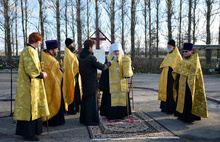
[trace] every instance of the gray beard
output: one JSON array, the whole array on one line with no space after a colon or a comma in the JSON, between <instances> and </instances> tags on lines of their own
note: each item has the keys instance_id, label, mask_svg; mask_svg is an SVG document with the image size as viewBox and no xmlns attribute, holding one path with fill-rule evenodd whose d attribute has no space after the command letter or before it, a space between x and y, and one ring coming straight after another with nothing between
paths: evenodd
<instances>
[{"instance_id":1,"label":"gray beard","mask_svg":"<svg viewBox=\"0 0 220 142\"><path fill-rule=\"evenodd\" d=\"M169 52L173 51L174 48L167 48L167 52L169 53Z\"/></svg>"}]
</instances>

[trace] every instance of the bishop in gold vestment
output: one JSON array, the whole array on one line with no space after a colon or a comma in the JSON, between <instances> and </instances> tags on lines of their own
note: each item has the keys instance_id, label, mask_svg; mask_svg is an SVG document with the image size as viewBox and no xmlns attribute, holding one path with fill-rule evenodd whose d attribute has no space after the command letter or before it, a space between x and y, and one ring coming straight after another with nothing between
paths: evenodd
<instances>
[{"instance_id":1,"label":"bishop in gold vestment","mask_svg":"<svg viewBox=\"0 0 220 142\"><path fill-rule=\"evenodd\" d=\"M178 91L177 100L177 105L176 109L177 113L175 115L179 117L177 118L185 122L192 122L195 120L201 120L201 117L207 118L208 117L208 113L204 83L198 53L196 50L193 50L193 44L189 43L184 43L183 48L184 55L184 59L178 64L172 73L174 77L176 76L179 78L177 84Z\"/></svg>"},{"instance_id":2,"label":"bishop in gold vestment","mask_svg":"<svg viewBox=\"0 0 220 142\"><path fill-rule=\"evenodd\" d=\"M46 91L47 98L49 110L51 115L46 118L45 116L43 119L43 121L47 121L45 120L48 119L50 120L48 121L50 126L57 126L65 123L64 114L64 106L63 97L61 93L61 86L63 74L58 61L55 58L59 51L58 48L57 40L47 40L46 43L47 49L43 50L41 53L41 58L43 63L44 63L43 67L45 72L47 72L48 76L45 80L44 82ZM43 123L46 124L46 123L47 122Z\"/></svg>"},{"instance_id":3,"label":"bishop in gold vestment","mask_svg":"<svg viewBox=\"0 0 220 142\"><path fill-rule=\"evenodd\" d=\"M176 98L176 90L174 84L173 84L176 79L172 77L172 72L177 65L182 59L182 58L177 47L175 46L175 42L172 38L168 43L167 47L167 51L168 53L163 61L160 66L160 70L162 70L162 71L160 79L158 95L158 100L162 100L161 101L160 107L162 112L170 113L174 113L176 108L176 102L175 104Z\"/></svg>"},{"instance_id":4,"label":"bishop in gold vestment","mask_svg":"<svg viewBox=\"0 0 220 142\"><path fill-rule=\"evenodd\" d=\"M76 55L73 53L75 49L75 45L73 40L69 38L68 37L65 41L66 46L65 49L64 58L64 62L63 62L65 70L63 80L63 93L65 105L65 110L66 110L68 114L76 114L78 111L79 113L79 107L82 99L81 92L81 77L79 73L79 63Z\"/></svg>"},{"instance_id":5,"label":"bishop in gold vestment","mask_svg":"<svg viewBox=\"0 0 220 142\"><path fill-rule=\"evenodd\" d=\"M104 71L102 71L101 77L99 83L99 89L104 92L103 93L100 111L101 116L105 116L109 119L122 119L126 116L131 114L130 105L130 101L128 92L128 88L127 77L132 77L133 73L131 69L131 62L126 62L126 60L129 61L130 57L124 55L123 51L120 44L116 43L112 44L109 51L108 58L107 60L109 61L113 59L113 62L110 68Z\"/></svg>"},{"instance_id":6,"label":"bishop in gold vestment","mask_svg":"<svg viewBox=\"0 0 220 142\"><path fill-rule=\"evenodd\" d=\"M19 135L24 136L25 139L30 140L40 140L34 135L40 135L42 132L42 122L41 117L45 117L49 115L49 111L48 106L45 90L43 82L43 78L47 77L46 73L41 71L40 63L38 53L35 48L39 48L42 42L42 36L38 33L35 32L29 35L29 44L25 47L21 53L19 60L19 67L17 80L16 95L14 109L14 114L13 118L17 121L16 134Z\"/></svg>"}]
</instances>

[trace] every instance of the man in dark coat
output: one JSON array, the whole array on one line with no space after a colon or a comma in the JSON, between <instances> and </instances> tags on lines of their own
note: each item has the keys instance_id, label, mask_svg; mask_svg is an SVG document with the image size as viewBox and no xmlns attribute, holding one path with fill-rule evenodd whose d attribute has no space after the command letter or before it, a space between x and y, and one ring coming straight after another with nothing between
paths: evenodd
<instances>
[{"instance_id":1,"label":"man in dark coat","mask_svg":"<svg viewBox=\"0 0 220 142\"><path fill-rule=\"evenodd\" d=\"M105 64L103 64L97 61L96 57L93 55L95 47L95 42L92 40L86 40L84 43L84 47L79 57L79 71L81 75L82 79L82 86L83 94L81 107L80 116L80 123L82 123L88 126L89 125L99 125L98 105L97 94L98 88L97 69L104 70L105 70L111 66L112 62L113 61L108 62Z\"/></svg>"}]
</instances>

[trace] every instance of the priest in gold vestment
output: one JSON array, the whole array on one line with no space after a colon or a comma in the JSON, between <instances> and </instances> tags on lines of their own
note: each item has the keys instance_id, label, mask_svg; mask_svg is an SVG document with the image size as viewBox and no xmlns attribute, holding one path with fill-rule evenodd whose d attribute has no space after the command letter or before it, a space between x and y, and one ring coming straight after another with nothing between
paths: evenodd
<instances>
[{"instance_id":1,"label":"priest in gold vestment","mask_svg":"<svg viewBox=\"0 0 220 142\"><path fill-rule=\"evenodd\" d=\"M74 53L75 48L75 44L73 40L69 38L68 37L65 41L66 47L65 46L64 60L63 64L65 69L63 80L63 93L65 105L65 109L67 112L67 114L76 114L78 111L79 113L79 107L82 99L81 92L81 77L79 73L79 63L77 57Z\"/></svg>"},{"instance_id":2,"label":"priest in gold vestment","mask_svg":"<svg viewBox=\"0 0 220 142\"><path fill-rule=\"evenodd\" d=\"M47 77L47 73L41 71L40 63L38 53L35 49L40 47L42 43L42 36L38 33L35 32L29 35L29 42L26 46L21 53L19 60L19 65L17 81L16 94L14 109L14 114L13 118L17 121L16 131L16 135L21 135L27 140L33 141L37 141L40 139L35 135L40 135L42 132L42 117L45 117L49 115L49 111L48 106L43 80Z\"/></svg>"},{"instance_id":3,"label":"priest in gold vestment","mask_svg":"<svg viewBox=\"0 0 220 142\"><path fill-rule=\"evenodd\" d=\"M208 116L208 112L204 84L202 72L199 58L197 50L193 50L193 44L191 43L184 43L183 48L184 59L179 63L173 71L172 74L173 76L178 78L177 83L177 93L178 91L177 99L177 103L175 116L178 116L178 119L188 123L192 122L195 120L201 120L201 117L207 118Z\"/></svg>"},{"instance_id":4,"label":"priest in gold vestment","mask_svg":"<svg viewBox=\"0 0 220 142\"><path fill-rule=\"evenodd\" d=\"M161 111L164 112L171 114L175 112L176 106L176 90L174 84L173 84L176 79L172 77L172 72L177 65L182 59L182 58L177 47L176 45L175 47L175 41L172 39L168 42L167 47L167 51L168 53L164 59L160 66L160 70L162 71L159 84L158 99L159 100L161 100L160 107Z\"/></svg>"},{"instance_id":5,"label":"priest in gold vestment","mask_svg":"<svg viewBox=\"0 0 220 142\"><path fill-rule=\"evenodd\" d=\"M128 91L128 86L127 77L132 77L133 73L131 69L131 62L124 62L128 59L131 59L127 55L125 56L121 46L119 43L113 43L110 47L109 53L107 59L109 61L113 59L113 63L109 69L102 71L102 72L99 83L99 89L103 92L101 106L100 111L100 115L103 116L107 117L109 119L122 119L126 116L131 115L130 102ZM127 67L124 66L126 65Z\"/></svg>"},{"instance_id":6,"label":"priest in gold vestment","mask_svg":"<svg viewBox=\"0 0 220 142\"><path fill-rule=\"evenodd\" d=\"M48 40L47 42L46 40L46 45L47 49L43 50L41 53L41 57L43 64L44 62L43 67L44 71L48 74L48 77L44 80L45 90L46 88L46 93L48 104L49 110L51 115L46 118L46 117L43 118L44 124L46 124L46 120L49 119L48 124L51 126L57 126L65 123L64 114L64 103L62 93L62 83L63 71L65 71L61 68L60 67L59 63L55 58L57 55L59 51L58 49L58 45L57 40Z\"/></svg>"}]
</instances>

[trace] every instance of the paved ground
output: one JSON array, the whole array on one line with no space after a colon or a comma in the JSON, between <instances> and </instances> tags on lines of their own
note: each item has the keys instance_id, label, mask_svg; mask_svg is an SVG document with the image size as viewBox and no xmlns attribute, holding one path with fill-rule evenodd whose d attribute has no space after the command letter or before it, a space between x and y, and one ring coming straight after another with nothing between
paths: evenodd
<instances>
[{"instance_id":1,"label":"paved ground","mask_svg":"<svg viewBox=\"0 0 220 142\"><path fill-rule=\"evenodd\" d=\"M159 105L160 103L157 99L157 92L160 75L156 74L135 74L133 79L134 89L134 100L135 104L134 108L139 111L141 110L148 113L152 117L167 128L181 138L179 139L157 139L135 140L124 140L127 142L134 142L138 141L142 142L149 141L158 142L156 141L166 142L170 141L179 142L189 142L193 141L198 142L205 141L214 142L220 142L220 103L207 99L209 114L209 118L204 118L203 117L201 121L197 121L191 124L184 123L176 119L176 117L160 112ZM46 129L44 126L44 133L39 137L42 142L68 141L83 142L91 141L88 133L87 128L79 123L79 114L75 115L66 115L65 118L66 122L64 125L57 127L49 127L50 132L49 135L46 131ZM0 73L0 116L8 116L10 113L10 101L1 101L6 99L10 99L10 93L11 95L10 87L10 74L4 74ZM22 137L15 135L16 122L10 117L0 118L0 142L6 142L23 141ZM215 98L220 99L220 75L208 75L204 77L206 93L207 97L211 97ZM13 89L12 93L14 98L16 87L16 82L17 74L13 74Z\"/></svg>"}]
</instances>

